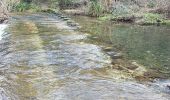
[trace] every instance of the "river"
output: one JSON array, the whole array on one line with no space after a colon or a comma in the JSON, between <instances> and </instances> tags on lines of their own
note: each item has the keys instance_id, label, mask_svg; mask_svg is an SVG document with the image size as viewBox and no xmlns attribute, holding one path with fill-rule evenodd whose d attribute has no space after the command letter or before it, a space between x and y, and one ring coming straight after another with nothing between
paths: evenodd
<instances>
[{"instance_id":1,"label":"river","mask_svg":"<svg viewBox=\"0 0 170 100\"><path fill-rule=\"evenodd\" d=\"M168 42L170 40L168 36L169 28L159 27L163 34L158 35L158 33L154 35L154 32L159 32L158 27L154 27L148 31L146 27L123 25L110 25L104 28L105 24L95 19L84 17L76 17L72 18L81 25L82 29L77 29L77 25L69 25L68 22L69 18L65 18L60 15L48 14L38 13L40 14L29 14L13 15L9 22L9 25L3 33L0 42L0 100L169 100L170 98L169 94L170 92L168 88L169 82L166 74L166 79L156 80L156 78L151 81L138 81L135 77L143 75L148 69L152 69L152 66L147 69L148 62L144 63L137 56L143 55L142 51L146 51L146 53L150 53L155 52L151 49L144 49L148 47L144 45L141 52L142 45L146 43L146 40L140 40L139 34L141 35L146 34L147 41L161 36ZM127 61L129 63L133 60L133 64L138 66L134 69L132 71L130 67L128 71L123 69L115 68L115 64L113 65L114 60L117 62ZM121 52L123 55L123 60L118 59L114 59L104 50L108 47L113 47L111 51L114 52ZM161 51L166 56L165 58L169 57L168 52ZM167 49L168 51L170 47L167 42ZM167 69L169 62L165 62ZM152 44L157 40L151 40ZM133 32L133 28L135 28L135 32ZM148 46L151 48L149 43L148 43ZM125 60L129 58L129 61ZM133 73L139 73L137 74L131 74Z\"/></svg>"}]
</instances>

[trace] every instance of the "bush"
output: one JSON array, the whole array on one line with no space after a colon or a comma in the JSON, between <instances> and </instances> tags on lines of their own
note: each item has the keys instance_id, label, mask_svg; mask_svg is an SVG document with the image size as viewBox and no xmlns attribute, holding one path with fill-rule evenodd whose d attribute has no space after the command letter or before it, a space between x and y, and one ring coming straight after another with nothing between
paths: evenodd
<instances>
[{"instance_id":1,"label":"bush","mask_svg":"<svg viewBox=\"0 0 170 100\"><path fill-rule=\"evenodd\" d=\"M97 17L102 15L104 10L102 6L96 1L92 1L90 4L88 12L89 15L93 16L97 16Z\"/></svg>"},{"instance_id":2,"label":"bush","mask_svg":"<svg viewBox=\"0 0 170 100\"><path fill-rule=\"evenodd\" d=\"M37 11L41 10L40 9L37 5L24 2L21 2L14 7L15 11L22 12L28 10Z\"/></svg>"},{"instance_id":3,"label":"bush","mask_svg":"<svg viewBox=\"0 0 170 100\"><path fill-rule=\"evenodd\" d=\"M148 23L155 23L160 22L164 22L164 19L162 15L158 14L151 13L147 13L145 14L144 15L144 21Z\"/></svg>"}]
</instances>

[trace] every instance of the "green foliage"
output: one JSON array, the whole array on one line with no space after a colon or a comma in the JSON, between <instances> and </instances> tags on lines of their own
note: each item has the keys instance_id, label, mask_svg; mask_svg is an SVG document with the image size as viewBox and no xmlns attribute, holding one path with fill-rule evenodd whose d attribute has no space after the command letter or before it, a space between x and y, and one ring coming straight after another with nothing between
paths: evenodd
<instances>
[{"instance_id":1,"label":"green foliage","mask_svg":"<svg viewBox=\"0 0 170 100\"><path fill-rule=\"evenodd\" d=\"M30 5L28 3L22 2L20 3L17 5L16 4L15 10L19 12L22 12L29 9Z\"/></svg>"},{"instance_id":2,"label":"green foliage","mask_svg":"<svg viewBox=\"0 0 170 100\"><path fill-rule=\"evenodd\" d=\"M22 12L26 11L27 10L36 11L40 11L40 7L37 6L37 5L24 2L21 2L14 7L15 11Z\"/></svg>"},{"instance_id":3,"label":"green foliage","mask_svg":"<svg viewBox=\"0 0 170 100\"><path fill-rule=\"evenodd\" d=\"M89 9L88 14L92 16L101 16L102 15L104 10L102 6L95 0L91 2Z\"/></svg>"},{"instance_id":4,"label":"green foliage","mask_svg":"<svg viewBox=\"0 0 170 100\"><path fill-rule=\"evenodd\" d=\"M158 14L151 13L148 13L144 14L144 21L147 23L156 23L160 22L160 23L164 22L164 19L162 15Z\"/></svg>"}]
</instances>

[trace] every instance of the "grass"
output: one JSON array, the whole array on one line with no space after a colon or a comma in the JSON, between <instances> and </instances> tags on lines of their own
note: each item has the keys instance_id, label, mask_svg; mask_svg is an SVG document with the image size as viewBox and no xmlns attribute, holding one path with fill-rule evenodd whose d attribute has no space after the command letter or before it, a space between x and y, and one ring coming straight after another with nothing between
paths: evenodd
<instances>
[{"instance_id":1,"label":"grass","mask_svg":"<svg viewBox=\"0 0 170 100\"><path fill-rule=\"evenodd\" d=\"M161 14L149 13L145 13L143 17L144 17L144 21L147 23L153 23L164 22L164 19L162 15Z\"/></svg>"},{"instance_id":2,"label":"grass","mask_svg":"<svg viewBox=\"0 0 170 100\"><path fill-rule=\"evenodd\" d=\"M35 12L40 11L40 7L34 4L32 4L24 2L21 2L14 7L14 11L21 12L28 11Z\"/></svg>"},{"instance_id":3,"label":"grass","mask_svg":"<svg viewBox=\"0 0 170 100\"><path fill-rule=\"evenodd\" d=\"M90 3L88 14L91 16L97 16L98 17L103 15L103 10L104 10L100 4L96 1L91 1L91 5Z\"/></svg>"},{"instance_id":4,"label":"grass","mask_svg":"<svg viewBox=\"0 0 170 100\"><path fill-rule=\"evenodd\" d=\"M136 22L136 23L142 25L155 25L166 24L166 21L163 15L155 13L145 13L141 16L143 17Z\"/></svg>"}]
</instances>

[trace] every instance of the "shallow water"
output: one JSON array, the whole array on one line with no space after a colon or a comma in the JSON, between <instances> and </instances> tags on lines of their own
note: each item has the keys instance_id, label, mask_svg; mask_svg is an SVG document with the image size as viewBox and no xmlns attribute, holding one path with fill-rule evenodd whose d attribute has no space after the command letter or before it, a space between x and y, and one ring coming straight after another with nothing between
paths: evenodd
<instances>
[{"instance_id":1,"label":"shallow water","mask_svg":"<svg viewBox=\"0 0 170 100\"><path fill-rule=\"evenodd\" d=\"M111 67L111 58L102 50L100 46L86 41L89 41L89 35L73 29L76 29L68 26L65 21L54 15L44 14L32 14L30 15L17 15L12 18L6 32L3 34L3 38L0 42L0 99L9 100L114 100L166 100L170 99L169 94L168 88L164 84L159 82L154 84L149 82L143 84L139 83L133 79L121 79L117 78L122 75L120 73L109 74L113 70Z\"/></svg>"},{"instance_id":2,"label":"shallow water","mask_svg":"<svg viewBox=\"0 0 170 100\"><path fill-rule=\"evenodd\" d=\"M84 27L80 30L91 34L93 35L89 37L93 40L92 43L103 45L106 45L113 48L114 51L117 51L123 53L124 57L125 58L129 60L134 61L145 66L147 69L151 69L156 70L160 73L168 78L170 77L170 26L143 26L128 24L114 24L110 22L104 22L94 19L89 19L88 17L78 16L72 17Z\"/></svg>"}]
</instances>

